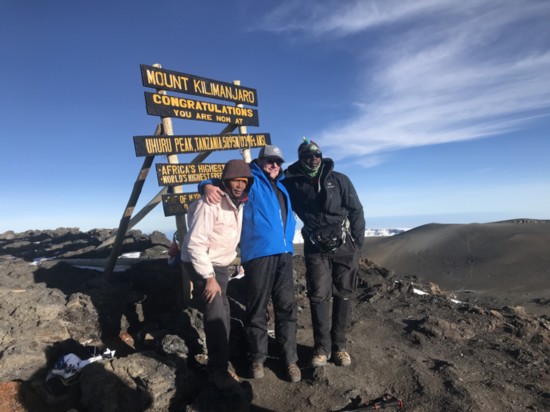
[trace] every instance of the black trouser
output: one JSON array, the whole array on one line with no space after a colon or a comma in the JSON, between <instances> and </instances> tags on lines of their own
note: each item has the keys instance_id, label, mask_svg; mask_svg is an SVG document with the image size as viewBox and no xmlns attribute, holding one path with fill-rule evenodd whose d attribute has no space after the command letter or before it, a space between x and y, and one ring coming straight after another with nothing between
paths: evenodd
<instances>
[{"instance_id":1,"label":"black trouser","mask_svg":"<svg viewBox=\"0 0 550 412\"><path fill-rule=\"evenodd\" d=\"M321 253L308 241L304 246L307 285L310 304L314 339L314 354L323 354L328 356L334 351L346 351L346 335L351 309L351 296L357 286L357 276L360 251L353 242L349 241L332 252ZM332 323L330 317L330 301L332 297Z\"/></svg>"},{"instance_id":2,"label":"black trouser","mask_svg":"<svg viewBox=\"0 0 550 412\"><path fill-rule=\"evenodd\" d=\"M193 300L204 316L204 330L206 338L206 345L208 353L208 365L213 371L220 370L227 370L229 361L230 312L229 302L226 293L230 275L228 266L222 267L214 267L215 276L222 292L221 297L218 293L210 303L204 301L203 296L206 280L197 274L190 262L184 262L185 267L189 274L194 286L193 293Z\"/></svg>"},{"instance_id":3,"label":"black trouser","mask_svg":"<svg viewBox=\"0 0 550 412\"><path fill-rule=\"evenodd\" d=\"M270 297L273 304L275 319L275 331L276 341L280 345L285 364L297 363L296 325L297 319L297 313L294 289L292 262L292 254L285 253L258 258L243 263L247 288L246 323L246 332L248 344L249 357L251 361L263 363L267 359L268 349L267 318L267 309Z\"/></svg>"}]
</instances>

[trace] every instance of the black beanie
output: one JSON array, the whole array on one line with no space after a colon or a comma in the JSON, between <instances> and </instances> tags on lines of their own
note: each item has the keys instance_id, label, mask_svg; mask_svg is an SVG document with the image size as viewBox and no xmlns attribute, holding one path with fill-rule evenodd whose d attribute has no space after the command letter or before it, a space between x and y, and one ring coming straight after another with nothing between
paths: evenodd
<instances>
[{"instance_id":1,"label":"black beanie","mask_svg":"<svg viewBox=\"0 0 550 412\"><path fill-rule=\"evenodd\" d=\"M299 145L298 150L298 157L301 158L305 155L309 153L315 153L321 155L321 150L319 146L312 140L310 140L304 137L304 141Z\"/></svg>"}]
</instances>

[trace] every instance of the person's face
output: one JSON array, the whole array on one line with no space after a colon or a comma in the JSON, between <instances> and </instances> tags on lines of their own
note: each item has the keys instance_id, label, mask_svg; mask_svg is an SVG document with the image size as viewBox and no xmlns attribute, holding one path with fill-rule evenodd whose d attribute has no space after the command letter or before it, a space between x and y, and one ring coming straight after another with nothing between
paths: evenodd
<instances>
[{"instance_id":1,"label":"person's face","mask_svg":"<svg viewBox=\"0 0 550 412\"><path fill-rule=\"evenodd\" d=\"M312 153L308 153L302 156L301 158L304 163L309 167L312 169L317 169L319 166L322 160L322 154L319 152Z\"/></svg>"},{"instance_id":2,"label":"person's face","mask_svg":"<svg viewBox=\"0 0 550 412\"><path fill-rule=\"evenodd\" d=\"M260 159L260 165L263 171L265 171L269 175L271 179L274 179L279 175L282 163L280 159L276 158L262 158L264 159Z\"/></svg>"},{"instance_id":3,"label":"person's face","mask_svg":"<svg viewBox=\"0 0 550 412\"><path fill-rule=\"evenodd\" d=\"M246 188L247 184L247 182L243 180L233 179L228 181L227 182L229 193L232 197L236 198L240 198L244 192Z\"/></svg>"}]
</instances>

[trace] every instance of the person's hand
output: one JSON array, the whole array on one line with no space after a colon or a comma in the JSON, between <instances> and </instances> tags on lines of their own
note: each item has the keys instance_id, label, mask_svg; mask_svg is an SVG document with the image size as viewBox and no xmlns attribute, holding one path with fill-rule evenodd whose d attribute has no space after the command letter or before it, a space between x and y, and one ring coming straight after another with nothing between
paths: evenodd
<instances>
[{"instance_id":1,"label":"person's hand","mask_svg":"<svg viewBox=\"0 0 550 412\"><path fill-rule=\"evenodd\" d=\"M211 184L206 184L204 188L204 192L206 203L210 205L219 204L221 201L223 196L225 195L223 191L219 188L218 187Z\"/></svg>"},{"instance_id":2,"label":"person's hand","mask_svg":"<svg viewBox=\"0 0 550 412\"><path fill-rule=\"evenodd\" d=\"M206 279L206 285L203 294L203 298L206 303L211 303L214 299L217 293L221 296L222 292L220 287L215 277L211 277Z\"/></svg>"}]
</instances>

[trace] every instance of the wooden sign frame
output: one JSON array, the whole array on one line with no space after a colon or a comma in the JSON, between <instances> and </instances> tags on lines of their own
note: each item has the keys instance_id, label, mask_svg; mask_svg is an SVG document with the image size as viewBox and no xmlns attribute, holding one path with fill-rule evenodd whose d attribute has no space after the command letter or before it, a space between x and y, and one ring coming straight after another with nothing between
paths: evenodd
<instances>
[{"instance_id":1,"label":"wooden sign frame","mask_svg":"<svg viewBox=\"0 0 550 412\"><path fill-rule=\"evenodd\" d=\"M236 80L232 83L228 83L164 69L158 63L152 66L140 65L143 86L156 88L157 93L145 92L147 114L161 116L161 122L157 127L154 136L134 136L136 155L145 157L126 207L115 235L103 242L97 249L113 244L104 274L107 280L111 278L116 262L122 249L122 244L127 231L136 224L159 203L163 203L165 216L175 215L178 239L183 239L187 229L184 215L188 210L189 204L201 197L197 192L183 193L181 185L165 186L145 207L132 217L133 213L146 178L152 165L155 155L165 154L171 167L179 164L177 153L199 153L190 164L199 164L214 151L239 149L244 160L250 162L250 147L262 147L271 143L270 134L248 134L246 125L259 126L258 111L242 105L257 106L257 94L255 89L240 86L240 81ZM226 127L218 135L174 136L171 117L185 118L222 123L226 123ZM166 95L166 90L215 99L230 101L237 104L233 106ZM190 299L191 285L187 274L182 265L183 285L183 302L186 307ZM238 127L240 135L231 135ZM170 191L174 193L165 194Z\"/></svg>"}]
</instances>

